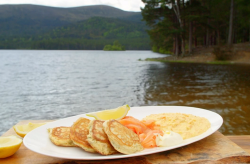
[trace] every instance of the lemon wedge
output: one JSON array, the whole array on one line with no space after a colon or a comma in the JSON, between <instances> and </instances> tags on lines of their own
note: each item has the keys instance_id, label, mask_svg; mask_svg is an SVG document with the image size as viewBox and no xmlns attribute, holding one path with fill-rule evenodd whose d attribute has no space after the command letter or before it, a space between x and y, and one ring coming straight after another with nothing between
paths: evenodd
<instances>
[{"instance_id":1,"label":"lemon wedge","mask_svg":"<svg viewBox=\"0 0 250 164\"><path fill-rule=\"evenodd\" d=\"M27 133L36 128L45 124L47 123L27 123L29 124L21 125L17 125L13 126L13 128L18 135L22 137L24 137Z\"/></svg>"},{"instance_id":2,"label":"lemon wedge","mask_svg":"<svg viewBox=\"0 0 250 164\"><path fill-rule=\"evenodd\" d=\"M19 138L15 136L9 136L7 137L0 137L0 158L5 158L10 156L14 154L20 147L22 143L22 139Z\"/></svg>"},{"instance_id":3,"label":"lemon wedge","mask_svg":"<svg viewBox=\"0 0 250 164\"><path fill-rule=\"evenodd\" d=\"M119 120L125 117L130 109L129 105L125 105L114 109L105 110L97 112L90 113L86 114L87 116L92 117L93 117L98 120L104 120L102 121L113 119Z\"/></svg>"}]
</instances>

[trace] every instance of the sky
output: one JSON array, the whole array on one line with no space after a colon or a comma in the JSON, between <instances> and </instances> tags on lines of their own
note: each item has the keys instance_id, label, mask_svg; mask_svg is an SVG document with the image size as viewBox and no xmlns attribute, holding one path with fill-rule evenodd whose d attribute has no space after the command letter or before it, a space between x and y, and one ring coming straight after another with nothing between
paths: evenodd
<instances>
[{"instance_id":1,"label":"sky","mask_svg":"<svg viewBox=\"0 0 250 164\"><path fill-rule=\"evenodd\" d=\"M60 7L75 7L80 6L99 5L107 5L111 6L127 11L141 11L140 8L140 7L144 7L144 5L141 0L0 0L0 5L5 4L31 4L47 6Z\"/></svg>"}]
</instances>

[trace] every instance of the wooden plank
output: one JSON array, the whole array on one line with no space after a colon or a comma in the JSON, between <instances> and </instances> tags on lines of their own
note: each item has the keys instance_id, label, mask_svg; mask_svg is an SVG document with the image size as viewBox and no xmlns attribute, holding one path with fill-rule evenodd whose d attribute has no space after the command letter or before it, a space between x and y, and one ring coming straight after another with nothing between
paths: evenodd
<instances>
[{"instance_id":1,"label":"wooden plank","mask_svg":"<svg viewBox=\"0 0 250 164\"><path fill-rule=\"evenodd\" d=\"M219 132L215 132L215 133L204 139L186 146L172 150L154 154L144 156L122 159L99 161L78 161L63 159L55 158L42 155L29 150L23 144L20 148L13 156L4 159L0 159L0 164L7 164L11 163L16 164L29 164L52 163L74 163L74 164L78 163L115 164L127 163L150 164L159 164L168 163L173 164L173 163L177 164L190 163L188 164L205 163L213 163L220 164L236 162L239 163L245 163L250 162L250 154L227 138L231 138L237 143L244 146L248 151L250 147L249 144L250 136L232 136L226 137ZM50 122L46 120L26 120L18 123L19 124L25 124L29 122ZM16 134L12 128L2 136L14 135Z\"/></svg>"},{"instance_id":2,"label":"wooden plank","mask_svg":"<svg viewBox=\"0 0 250 164\"><path fill-rule=\"evenodd\" d=\"M243 149L250 154L250 135L239 135L237 136L225 136L228 138L239 146Z\"/></svg>"}]
</instances>

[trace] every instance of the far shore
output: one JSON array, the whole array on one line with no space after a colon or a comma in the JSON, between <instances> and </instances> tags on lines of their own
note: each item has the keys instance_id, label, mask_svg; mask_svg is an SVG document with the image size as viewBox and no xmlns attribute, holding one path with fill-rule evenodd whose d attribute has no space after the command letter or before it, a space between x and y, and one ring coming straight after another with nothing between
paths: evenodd
<instances>
[{"instance_id":1,"label":"far shore","mask_svg":"<svg viewBox=\"0 0 250 164\"><path fill-rule=\"evenodd\" d=\"M236 55L230 60L216 60L215 56L213 53L213 47L206 48L204 47L199 47L194 49L194 53L191 55L186 54L184 57L177 57L173 55L167 56L169 55L162 55L165 57L155 58L148 58L144 60L147 61L152 61L167 62L186 63L197 63L216 64L250 64L250 43L243 43L245 44L241 44L233 45L236 47L237 51Z\"/></svg>"}]
</instances>

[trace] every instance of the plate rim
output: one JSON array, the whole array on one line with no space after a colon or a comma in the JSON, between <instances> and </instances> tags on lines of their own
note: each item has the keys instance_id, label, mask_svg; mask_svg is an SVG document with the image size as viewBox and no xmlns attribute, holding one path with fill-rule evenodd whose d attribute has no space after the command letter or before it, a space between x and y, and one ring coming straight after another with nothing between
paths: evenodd
<instances>
[{"instance_id":1,"label":"plate rim","mask_svg":"<svg viewBox=\"0 0 250 164\"><path fill-rule=\"evenodd\" d=\"M186 106L135 106L130 108L130 110L134 108L172 108L170 107L179 108L186 108L193 109L207 112L212 113L217 116L219 120L219 124L217 125L215 129L210 129L213 127L212 126L205 132L195 137L189 139L198 138L193 141L185 143L183 143L168 147L161 147L157 150L146 152L141 152L125 155L127 154L119 154L118 156L108 155L110 156L105 156L101 155L97 157L96 156L92 156L74 157L65 157L61 155L55 155L47 153L42 152L44 151L39 151L30 146L28 141L30 136L31 135L40 129L44 128L44 126L48 126L51 124L59 122L76 117L84 117L88 118L93 119L85 115L92 112L80 114L73 116L68 117L59 119L48 123L37 128L27 134L23 139L23 144L30 150L39 154L45 155L47 156L59 158L64 159L85 160L103 160L118 159L125 158L134 157L152 154L170 150L185 146L201 140L213 134L214 133L222 126L223 122L223 118L217 113L213 111L201 108ZM201 137L202 134L206 133L209 132L206 135ZM187 112L182 112L185 113ZM153 114L155 113L150 113ZM210 120L209 121L211 124Z\"/></svg>"}]
</instances>

